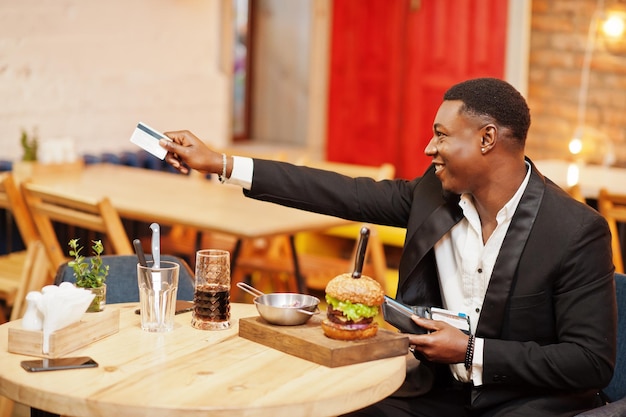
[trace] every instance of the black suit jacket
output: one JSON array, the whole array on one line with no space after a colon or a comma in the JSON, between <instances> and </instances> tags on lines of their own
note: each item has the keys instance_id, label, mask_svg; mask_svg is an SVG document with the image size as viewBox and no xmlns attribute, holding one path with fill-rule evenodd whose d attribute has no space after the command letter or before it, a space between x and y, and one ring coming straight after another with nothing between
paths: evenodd
<instances>
[{"instance_id":1,"label":"black suit jacket","mask_svg":"<svg viewBox=\"0 0 626 417\"><path fill-rule=\"evenodd\" d=\"M572 199L551 181L543 177L531 163L531 177L508 230L495 264L475 335L485 339L484 350L483 385L472 390L472 408L487 408L500 405L517 397L548 397L546 408L579 410L593 407L596 392L608 384L612 375L615 357L616 321L616 305L609 231L605 220L593 209ZM334 173L277 162L255 160L252 188L245 192L249 197L357 221L407 228L407 234L399 271L397 298L408 305L441 305L441 296L433 245L462 218L457 195L445 196L431 166L422 177L411 180L393 180L377 182L367 178L350 178Z\"/></svg>"}]
</instances>

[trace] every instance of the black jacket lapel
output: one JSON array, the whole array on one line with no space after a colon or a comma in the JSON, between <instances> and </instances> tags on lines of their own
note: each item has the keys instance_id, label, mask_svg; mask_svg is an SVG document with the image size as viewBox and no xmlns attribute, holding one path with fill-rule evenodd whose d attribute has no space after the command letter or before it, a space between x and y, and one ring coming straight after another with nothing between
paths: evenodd
<instances>
[{"instance_id":1,"label":"black jacket lapel","mask_svg":"<svg viewBox=\"0 0 626 417\"><path fill-rule=\"evenodd\" d=\"M515 212L499 253L492 273L485 297L476 333L481 337L499 337L501 333L501 328L505 315L505 311L513 287L515 274L523 251L536 218L545 190L545 181L541 175L537 173L536 168L531 164L531 175L526 189Z\"/></svg>"},{"instance_id":2,"label":"black jacket lapel","mask_svg":"<svg viewBox=\"0 0 626 417\"><path fill-rule=\"evenodd\" d=\"M445 198L439 181L434 174L434 170L429 169L418 186L422 189L414 193L421 196L412 203L417 208L409 222L407 238L399 267L399 279L398 292L402 301L408 304L441 305L441 301L436 264L432 250L436 242L456 224L463 216L461 209L458 205L459 195L450 195Z\"/></svg>"}]
</instances>

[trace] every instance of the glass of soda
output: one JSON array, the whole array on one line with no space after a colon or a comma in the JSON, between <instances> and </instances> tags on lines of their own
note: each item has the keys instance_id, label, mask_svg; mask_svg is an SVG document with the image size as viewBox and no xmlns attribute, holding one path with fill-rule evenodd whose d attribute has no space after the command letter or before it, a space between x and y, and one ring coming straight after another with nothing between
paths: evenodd
<instances>
[{"instance_id":1,"label":"glass of soda","mask_svg":"<svg viewBox=\"0 0 626 417\"><path fill-rule=\"evenodd\" d=\"M230 253L224 250L210 249L204 249L196 252L194 306L191 325L195 328L205 330L217 330L226 329L230 327L230 263Z\"/></svg>"}]
</instances>

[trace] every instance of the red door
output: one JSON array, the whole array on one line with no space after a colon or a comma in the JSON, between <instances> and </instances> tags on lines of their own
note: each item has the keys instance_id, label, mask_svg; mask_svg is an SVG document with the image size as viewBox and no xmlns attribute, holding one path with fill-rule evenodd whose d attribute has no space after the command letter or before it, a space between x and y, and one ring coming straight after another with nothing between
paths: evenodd
<instances>
[{"instance_id":1,"label":"red door","mask_svg":"<svg viewBox=\"0 0 626 417\"><path fill-rule=\"evenodd\" d=\"M420 175L431 161L422 152L431 137L432 121L446 89L455 83L465 79L483 76L503 77L504 71L507 1L496 0L334 0L333 13L327 151L328 160L367 164L394 163L398 177L410 178Z\"/></svg>"}]
</instances>

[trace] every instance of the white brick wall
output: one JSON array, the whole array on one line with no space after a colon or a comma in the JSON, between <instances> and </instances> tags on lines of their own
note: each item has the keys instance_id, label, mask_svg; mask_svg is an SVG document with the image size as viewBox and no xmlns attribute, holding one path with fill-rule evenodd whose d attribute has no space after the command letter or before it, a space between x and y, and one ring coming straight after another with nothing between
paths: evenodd
<instances>
[{"instance_id":1,"label":"white brick wall","mask_svg":"<svg viewBox=\"0 0 626 417\"><path fill-rule=\"evenodd\" d=\"M130 150L136 149L128 140L137 121L143 121L158 130L190 129L215 146L226 144L229 133L229 77L219 70L221 0L0 0L0 158L13 160L21 157L19 138L22 127L29 132L36 128L42 141L50 138L69 137L74 139L78 153Z\"/></svg>"}]
</instances>

